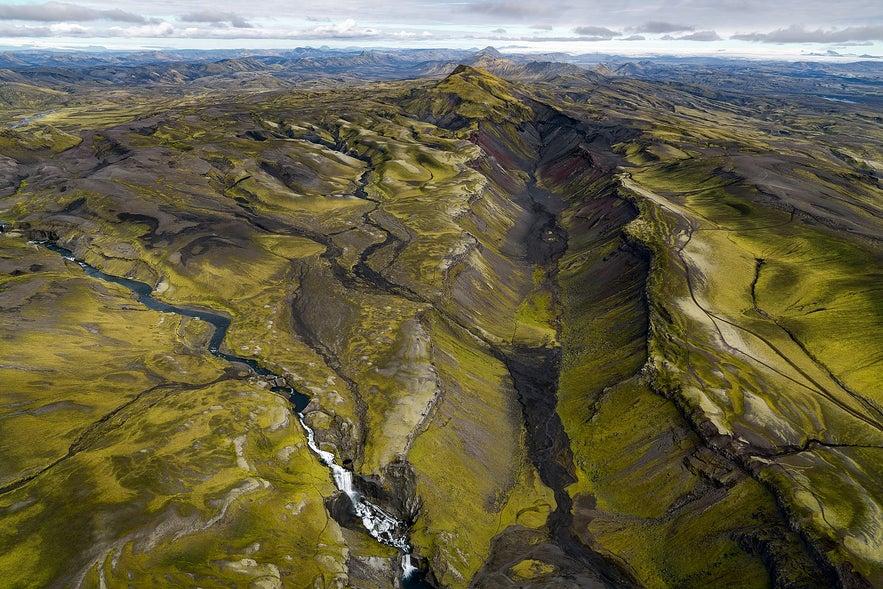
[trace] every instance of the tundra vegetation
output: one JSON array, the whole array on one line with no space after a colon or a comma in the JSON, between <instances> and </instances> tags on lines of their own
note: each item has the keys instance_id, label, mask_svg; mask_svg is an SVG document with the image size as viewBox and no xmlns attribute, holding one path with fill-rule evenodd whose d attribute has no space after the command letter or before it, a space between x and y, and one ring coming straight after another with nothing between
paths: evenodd
<instances>
[{"instance_id":1,"label":"tundra vegetation","mask_svg":"<svg viewBox=\"0 0 883 589\"><path fill-rule=\"evenodd\" d=\"M144 65L87 70L32 67L2 72L0 144L0 383L0 569L6 586L386 587L401 583L401 553L370 538L308 442L280 382L311 398L302 415L320 447L353 473L355 489L408 526L413 561L429 586L868 587L883 585L883 197L883 123L874 84L847 103L788 89L788 75L740 94L725 70L677 83L561 64L516 62L487 50L458 65L440 61L405 67L388 56L336 58L292 72L282 61L226 60L212 64ZM158 300L231 318L222 349L279 375L273 380L209 353L213 327L200 319L149 310L123 286L91 277L38 241L52 242L108 274L147 282ZM327 74L365 66L373 82Z\"/></svg>"}]
</instances>

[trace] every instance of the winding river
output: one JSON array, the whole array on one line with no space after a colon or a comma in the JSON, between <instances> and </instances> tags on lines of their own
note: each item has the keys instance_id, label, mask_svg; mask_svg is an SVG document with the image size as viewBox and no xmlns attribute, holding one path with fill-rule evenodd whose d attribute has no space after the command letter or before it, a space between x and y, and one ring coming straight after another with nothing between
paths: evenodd
<instances>
[{"instance_id":1,"label":"winding river","mask_svg":"<svg viewBox=\"0 0 883 589\"><path fill-rule=\"evenodd\" d=\"M402 556L402 587L413 588L431 587L424 579L424 574L411 563L412 548L407 535L407 526L378 506L365 499L353 486L353 474L338 464L333 453L322 450L316 441L314 431L305 422L303 412L310 398L290 387L274 387L273 392L287 394L292 407L305 431L309 447L329 470L339 491L346 494L368 534L380 542L398 549ZM158 300L152 296L153 288L146 283L107 274L76 258L71 251L49 242L32 242L43 246L80 266L88 276L123 286L135 294L139 303L150 309L165 313L171 313L204 321L214 326L214 332L209 342L209 352L215 356L232 363L246 364L256 374L271 380L282 379L278 375L260 365L254 360L225 353L219 350L230 325L230 319L212 311L175 306Z\"/></svg>"},{"instance_id":2,"label":"winding river","mask_svg":"<svg viewBox=\"0 0 883 589\"><path fill-rule=\"evenodd\" d=\"M56 112L55 109L47 112L34 115L30 117L25 118L14 124L9 127L11 129L16 129L23 126L29 124L34 121L47 116Z\"/></svg>"}]
</instances>

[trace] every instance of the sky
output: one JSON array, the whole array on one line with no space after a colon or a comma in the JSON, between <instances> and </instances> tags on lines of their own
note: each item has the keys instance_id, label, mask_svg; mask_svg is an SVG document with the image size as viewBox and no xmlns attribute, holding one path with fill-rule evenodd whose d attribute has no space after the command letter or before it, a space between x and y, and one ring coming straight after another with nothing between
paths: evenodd
<instances>
[{"instance_id":1,"label":"sky","mask_svg":"<svg viewBox=\"0 0 883 589\"><path fill-rule=\"evenodd\" d=\"M879 0L307 0L76 0L66 1L0 0L0 47L76 48L102 46L111 49L189 48L200 49L240 48L263 49L311 46L354 47L480 48L491 45L504 52L556 52L631 55L708 55L792 58L850 56L883 57L883 1Z\"/></svg>"}]
</instances>

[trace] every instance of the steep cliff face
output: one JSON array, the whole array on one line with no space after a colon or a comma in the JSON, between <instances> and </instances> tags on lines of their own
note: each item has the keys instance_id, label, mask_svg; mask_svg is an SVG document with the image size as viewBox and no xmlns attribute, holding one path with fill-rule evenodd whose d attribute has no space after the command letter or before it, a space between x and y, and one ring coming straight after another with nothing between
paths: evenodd
<instances>
[{"instance_id":1,"label":"steep cliff face","mask_svg":"<svg viewBox=\"0 0 883 589\"><path fill-rule=\"evenodd\" d=\"M275 578L280 584L379 587L401 582L401 553L372 539L284 407L283 400L242 363L227 365L207 353L208 326L149 313L22 243L25 237L56 240L95 267L155 284L155 297L180 305L210 308L233 318L223 348L268 368L311 399L303 414L320 448L351 472L354 488L408 527L413 560L434 587L542 586L566 581L585 586L800 586L875 583L879 484L871 475L879 446L872 356L855 365L817 336L820 313L856 309L879 323L880 314L867 307L873 280L859 275L848 292L821 289L817 276L793 277L794 259L816 259L822 243L850 255L849 265L827 257L825 272L845 279L846 270L873 266L874 255L838 235L793 222L799 214L770 209L738 180L745 159L699 143L696 108L681 116L664 91L610 83L552 104L553 87L538 92L463 65L443 80L347 91L278 93L210 105L179 105L131 122L84 129L46 163L23 157L9 172L25 180L4 198L14 230L3 238L5 264L17 270L3 280L8 322L32 320L53 292L65 314L42 320L41 329L74 337L62 324L82 322L87 343L62 345L65 362L83 363L82 377L65 363L64 419L29 453L12 454L2 472L3 516L32 531L39 550L4 538L4 551L55 585L106 578L148 584L163 574L207 585ZM53 551L52 522L41 522L40 496L72 518L75 544L103 535L93 552ZM139 516L129 521L103 516L100 530L64 498L75 480L93 481L83 505L125 505ZM35 397L46 381L3 366L23 397ZM838 489L865 506L851 521L833 495ZM37 353L22 362L42 374L59 367ZM113 345L123 366L107 372L115 354L90 355L88 348ZM14 336L30 351L44 344L38 330ZM815 308L786 284L815 287ZM214 417L208 395L238 418ZM28 412L46 412L56 401L43 395ZM784 231L791 245L779 247L765 231ZM190 449L179 465L169 457L185 444ZM150 446L151 434L170 440L168 448ZM745 144L758 139L732 121ZM284 550L259 539L285 536ZM227 546L217 540L233 530L238 540ZM25 423L12 411L3 423Z\"/></svg>"}]
</instances>

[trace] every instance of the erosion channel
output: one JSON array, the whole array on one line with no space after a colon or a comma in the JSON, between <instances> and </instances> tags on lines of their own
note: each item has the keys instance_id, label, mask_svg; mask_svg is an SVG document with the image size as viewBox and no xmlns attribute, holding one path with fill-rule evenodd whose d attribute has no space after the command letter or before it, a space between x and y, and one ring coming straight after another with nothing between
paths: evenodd
<instances>
[{"instance_id":1,"label":"erosion channel","mask_svg":"<svg viewBox=\"0 0 883 589\"><path fill-rule=\"evenodd\" d=\"M424 580L424 573L411 563L411 548L406 525L378 506L364 498L354 487L352 473L336 463L334 454L323 450L317 444L313 430L305 423L302 412L309 402L309 397L291 387L277 385L282 381L280 376L261 366L256 361L222 352L220 348L230 324L229 318L205 309L199 310L172 305L158 300L151 296L153 289L146 283L105 273L76 258L71 251L49 242L36 242L80 266L88 276L123 286L135 294L138 301L149 309L165 313L171 313L204 321L212 325L215 330L209 342L210 353L231 363L247 365L252 372L274 384L273 392L286 395L306 434L309 447L329 469L338 490L348 498L356 515L361 521L366 531L379 542L397 548L402 554L402 586L408 588L430 587Z\"/></svg>"}]
</instances>

